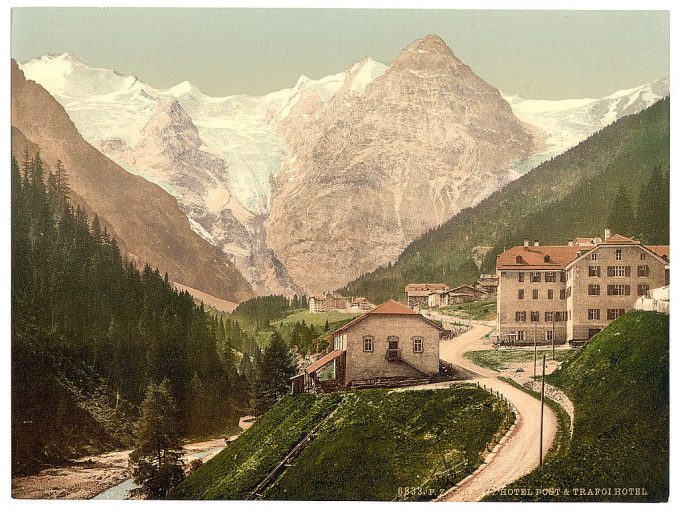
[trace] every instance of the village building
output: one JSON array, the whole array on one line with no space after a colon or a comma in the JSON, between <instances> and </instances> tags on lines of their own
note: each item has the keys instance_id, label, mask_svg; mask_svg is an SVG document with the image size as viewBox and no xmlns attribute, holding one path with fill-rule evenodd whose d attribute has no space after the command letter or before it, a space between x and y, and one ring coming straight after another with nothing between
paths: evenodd
<instances>
[{"instance_id":1,"label":"village building","mask_svg":"<svg viewBox=\"0 0 680 513\"><path fill-rule=\"evenodd\" d=\"M357 297L352 299L350 306L350 310L362 311L366 311L370 310L376 306L371 303L364 297Z\"/></svg>"},{"instance_id":2,"label":"village building","mask_svg":"<svg viewBox=\"0 0 680 513\"><path fill-rule=\"evenodd\" d=\"M439 375L439 342L445 330L420 314L393 300L389 300L358 317L333 332L333 347L331 351L292 379L293 391L328 390L366 386L388 386L416 380L426 382Z\"/></svg>"},{"instance_id":3,"label":"village building","mask_svg":"<svg viewBox=\"0 0 680 513\"><path fill-rule=\"evenodd\" d=\"M317 294L309 296L308 302L309 312L314 313L319 313L326 312L326 301L325 295Z\"/></svg>"},{"instance_id":4,"label":"village building","mask_svg":"<svg viewBox=\"0 0 680 513\"><path fill-rule=\"evenodd\" d=\"M446 284L440 283L431 284L425 283L410 283L405 288L405 301L408 307L413 308L417 308L428 307L430 301L429 296L433 293L448 293L449 288Z\"/></svg>"},{"instance_id":5,"label":"village building","mask_svg":"<svg viewBox=\"0 0 680 513\"><path fill-rule=\"evenodd\" d=\"M448 294L448 304L453 305L467 302L474 301L481 298L483 294L480 290L470 285L461 285L450 290Z\"/></svg>"},{"instance_id":6,"label":"village building","mask_svg":"<svg viewBox=\"0 0 680 513\"><path fill-rule=\"evenodd\" d=\"M486 299L495 296L497 292L498 282L498 276L488 275L482 274L479 279L474 282L472 286L480 292L482 293L480 299Z\"/></svg>"},{"instance_id":7,"label":"village building","mask_svg":"<svg viewBox=\"0 0 680 513\"><path fill-rule=\"evenodd\" d=\"M324 292L326 293L311 295L308 301L309 309L310 313L318 313L336 310L349 310L351 302L349 298L345 297L338 293Z\"/></svg>"},{"instance_id":8,"label":"village building","mask_svg":"<svg viewBox=\"0 0 680 513\"><path fill-rule=\"evenodd\" d=\"M541 246L537 240L531 246L526 238L523 246L516 246L505 251L497 257L497 274L499 281L497 295L497 327L500 341L540 343L582 341L589 339L628 310L633 309L638 298L646 295L648 291L668 284L669 247L642 245L639 241L611 233L606 229L604 238L580 238L569 241L566 246Z\"/></svg>"}]
</instances>

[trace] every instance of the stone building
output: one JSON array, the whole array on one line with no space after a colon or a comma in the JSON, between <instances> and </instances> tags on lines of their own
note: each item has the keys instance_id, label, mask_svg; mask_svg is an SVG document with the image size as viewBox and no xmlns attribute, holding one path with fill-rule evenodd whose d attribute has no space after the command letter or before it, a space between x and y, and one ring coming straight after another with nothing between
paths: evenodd
<instances>
[{"instance_id":1,"label":"stone building","mask_svg":"<svg viewBox=\"0 0 680 513\"><path fill-rule=\"evenodd\" d=\"M669 246L644 246L638 241L617 234L611 235L606 229L604 241L598 238L579 238L569 242L566 246L541 246L537 240L531 246L526 239L523 245L508 249L497 257L497 274L499 281L497 296L497 321L499 337L502 341L551 342L581 341L587 340L625 312L633 308L637 298L646 294L647 290L668 285Z\"/></svg>"},{"instance_id":2,"label":"stone building","mask_svg":"<svg viewBox=\"0 0 680 513\"><path fill-rule=\"evenodd\" d=\"M428 319L394 300L389 300L349 322L333 332L333 350L292 379L293 390L298 391L328 387L332 389L352 387L373 382L377 387L382 383L394 383L400 380L429 380L439 374L439 342L443 329ZM321 381L320 374L330 367L325 380Z\"/></svg>"},{"instance_id":3,"label":"stone building","mask_svg":"<svg viewBox=\"0 0 680 513\"><path fill-rule=\"evenodd\" d=\"M446 293L450 290L446 284L440 283L431 284L427 283L410 283L405 288L405 300L408 307L413 308L427 307L429 303L429 296L433 293Z\"/></svg>"}]
</instances>

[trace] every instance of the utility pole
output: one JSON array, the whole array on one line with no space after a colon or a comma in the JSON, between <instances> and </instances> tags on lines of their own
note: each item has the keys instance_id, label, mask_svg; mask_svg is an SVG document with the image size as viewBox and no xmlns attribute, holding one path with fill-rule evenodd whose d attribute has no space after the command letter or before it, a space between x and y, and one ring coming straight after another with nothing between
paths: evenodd
<instances>
[{"instance_id":1,"label":"utility pole","mask_svg":"<svg viewBox=\"0 0 680 513\"><path fill-rule=\"evenodd\" d=\"M533 378L535 382L537 378L537 342L536 335L537 327L535 323L534 326L534 330L533 334L534 344L534 367Z\"/></svg>"},{"instance_id":2,"label":"utility pole","mask_svg":"<svg viewBox=\"0 0 680 513\"><path fill-rule=\"evenodd\" d=\"M553 311L552 322L552 358L554 362L555 360L555 319L556 313L557 312Z\"/></svg>"},{"instance_id":3,"label":"utility pole","mask_svg":"<svg viewBox=\"0 0 680 513\"><path fill-rule=\"evenodd\" d=\"M540 432L539 455L539 465L542 466L543 462L543 434L544 412L544 400L545 378L545 360L546 356L544 354L543 357L542 380L541 389L541 402L540 425Z\"/></svg>"}]
</instances>

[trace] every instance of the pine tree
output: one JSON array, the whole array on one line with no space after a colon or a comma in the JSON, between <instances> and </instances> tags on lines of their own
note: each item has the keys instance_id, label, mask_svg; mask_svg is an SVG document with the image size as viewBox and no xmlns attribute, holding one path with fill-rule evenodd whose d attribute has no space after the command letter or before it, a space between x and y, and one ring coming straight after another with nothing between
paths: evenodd
<instances>
[{"instance_id":1,"label":"pine tree","mask_svg":"<svg viewBox=\"0 0 680 513\"><path fill-rule=\"evenodd\" d=\"M150 384L147 389L147 393L141 407L141 415L137 429L137 442L135 450L130 454L130 461L134 467L133 475L136 484L140 486L143 494L148 498L152 499L165 497L172 487L176 486L184 477L185 473L181 460L183 450L180 440L176 416L177 412L168 381L164 380L160 385Z\"/></svg>"},{"instance_id":2,"label":"pine tree","mask_svg":"<svg viewBox=\"0 0 680 513\"><path fill-rule=\"evenodd\" d=\"M611 229L613 233L617 233L624 236L631 237L636 236L635 221L630 199L624 186L622 185L619 190L615 199L614 199L608 219L608 225Z\"/></svg>"},{"instance_id":3,"label":"pine tree","mask_svg":"<svg viewBox=\"0 0 680 513\"><path fill-rule=\"evenodd\" d=\"M255 407L258 414L262 413L272 406L290 391L290 378L298 371L293 355L278 332L274 331L271 336L269 344L265 350L258 364L255 386Z\"/></svg>"}]
</instances>

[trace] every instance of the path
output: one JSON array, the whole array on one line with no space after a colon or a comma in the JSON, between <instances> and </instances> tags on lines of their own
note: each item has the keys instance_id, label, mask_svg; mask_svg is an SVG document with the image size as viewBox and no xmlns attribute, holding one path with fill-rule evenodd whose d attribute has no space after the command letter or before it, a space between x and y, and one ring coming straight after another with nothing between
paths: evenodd
<instances>
[{"instance_id":1,"label":"path","mask_svg":"<svg viewBox=\"0 0 680 513\"><path fill-rule=\"evenodd\" d=\"M447 501L477 501L490 493L507 485L536 468L539 464L540 410L540 401L496 377L499 373L476 365L462 356L468 351L492 349L491 341L484 337L492 329L487 325L472 321L473 329L453 339L442 341L440 348L440 358L480 375L476 382L503 394L515 408L518 414L518 418L513 430L490 459L473 474L441 496L438 500ZM557 431L557 420L552 410L546 406L544 410L544 429L543 450L544 456L551 446Z\"/></svg>"}]
</instances>

